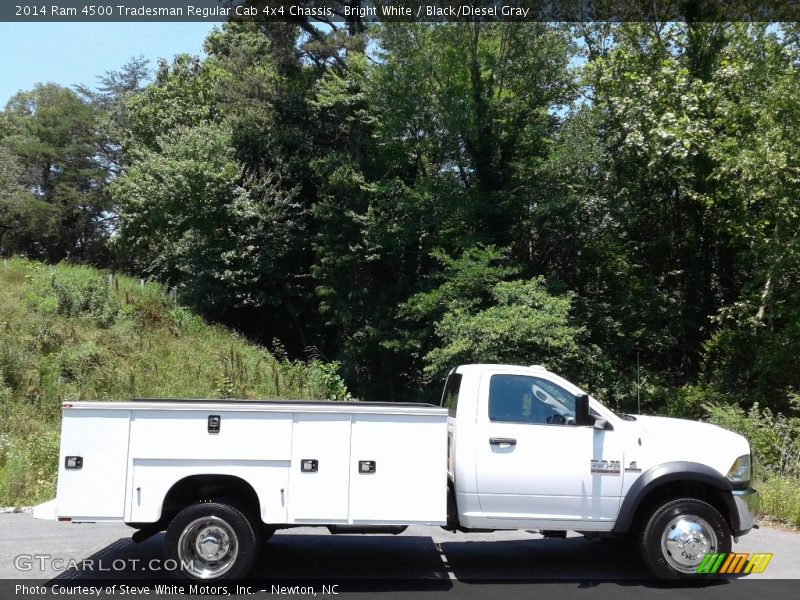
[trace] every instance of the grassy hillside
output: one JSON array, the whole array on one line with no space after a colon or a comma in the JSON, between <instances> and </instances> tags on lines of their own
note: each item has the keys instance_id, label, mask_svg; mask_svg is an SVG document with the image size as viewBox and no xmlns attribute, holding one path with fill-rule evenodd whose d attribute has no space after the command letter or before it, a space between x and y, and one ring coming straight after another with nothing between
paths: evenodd
<instances>
[{"instance_id":1,"label":"grassy hillside","mask_svg":"<svg viewBox=\"0 0 800 600\"><path fill-rule=\"evenodd\" d=\"M137 397L267 398L344 400L350 398L334 364L290 362L220 326L206 324L200 317L173 303L160 285L114 276L85 267L61 265L53 267L22 259L11 259L0 267L0 505L32 503L52 497L58 450L58 431L61 402L68 400L105 399L116 400Z\"/></svg>"}]
</instances>

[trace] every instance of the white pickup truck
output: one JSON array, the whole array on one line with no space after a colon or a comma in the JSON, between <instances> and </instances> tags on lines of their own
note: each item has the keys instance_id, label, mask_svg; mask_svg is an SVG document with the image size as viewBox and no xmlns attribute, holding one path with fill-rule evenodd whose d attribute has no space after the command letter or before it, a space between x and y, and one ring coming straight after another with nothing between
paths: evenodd
<instances>
[{"instance_id":1,"label":"white pickup truck","mask_svg":"<svg viewBox=\"0 0 800 600\"><path fill-rule=\"evenodd\" d=\"M654 575L665 579L693 574L707 552L730 552L732 540L752 529L759 496L750 488L751 460L749 443L741 436L709 424L648 416L619 416L569 382L540 366L460 365L447 378L440 408L423 404L166 400L64 403L57 499L36 509L35 515L76 522L122 521L137 529L135 541L166 529L166 554L186 577L199 579L236 578L250 572L260 544L278 528L325 525L334 533L397 533L409 524L436 525L460 532L532 528L552 537L572 529L591 537L632 537Z\"/></svg>"}]
</instances>

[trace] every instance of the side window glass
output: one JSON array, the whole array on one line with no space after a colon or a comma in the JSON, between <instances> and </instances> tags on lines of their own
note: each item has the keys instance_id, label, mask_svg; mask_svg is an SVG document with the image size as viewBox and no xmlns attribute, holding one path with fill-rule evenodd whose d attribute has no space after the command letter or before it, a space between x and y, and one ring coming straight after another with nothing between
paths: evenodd
<instances>
[{"instance_id":1,"label":"side window glass","mask_svg":"<svg viewBox=\"0 0 800 600\"><path fill-rule=\"evenodd\" d=\"M489 399L489 420L496 422L508 422L565 425L575 424L575 399L573 395L549 381L536 377L520 375L493 375L490 380Z\"/></svg>"},{"instance_id":2,"label":"side window glass","mask_svg":"<svg viewBox=\"0 0 800 600\"><path fill-rule=\"evenodd\" d=\"M451 373L448 377L445 386L441 402L441 406L448 408L448 415L451 417L455 417L460 387L462 379L462 375L458 373Z\"/></svg>"}]
</instances>

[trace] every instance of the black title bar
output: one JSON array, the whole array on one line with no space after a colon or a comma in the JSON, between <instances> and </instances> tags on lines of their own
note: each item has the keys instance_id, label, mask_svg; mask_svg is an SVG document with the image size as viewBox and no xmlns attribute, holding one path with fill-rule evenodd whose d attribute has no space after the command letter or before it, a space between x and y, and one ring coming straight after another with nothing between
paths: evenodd
<instances>
[{"instance_id":1,"label":"black title bar","mask_svg":"<svg viewBox=\"0 0 800 600\"><path fill-rule=\"evenodd\" d=\"M268 0L92 0L4 0L0 5L0 22L225 22L231 20L274 22L308 21L324 23L403 21L407 22L536 21L590 22L597 21L623 22L628 21L783 22L800 21L800 0L508 0L504 1L424 0L310 0L291 2Z\"/></svg>"}]
</instances>

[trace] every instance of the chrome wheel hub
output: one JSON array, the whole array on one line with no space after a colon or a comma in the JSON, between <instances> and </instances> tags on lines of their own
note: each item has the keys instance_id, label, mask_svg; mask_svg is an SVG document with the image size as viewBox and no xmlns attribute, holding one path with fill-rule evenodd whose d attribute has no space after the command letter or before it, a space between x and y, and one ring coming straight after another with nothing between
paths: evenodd
<instances>
[{"instance_id":1,"label":"chrome wheel hub","mask_svg":"<svg viewBox=\"0 0 800 600\"><path fill-rule=\"evenodd\" d=\"M199 579L213 579L221 576L233 567L238 555L238 547L236 535L232 527L224 520L215 516L206 516L194 520L185 527L179 539L178 546L178 553L182 568L189 574Z\"/></svg>"},{"instance_id":2,"label":"chrome wheel hub","mask_svg":"<svg viewBox=\"0 0 800 600\"><path fill-rule=\"evenodd\" d=\"M678 571L685 573L693 573L701 562L707 553L716 551L718 540L713 528L702 518L692 515L684 515L672 519L666 526L662 535L661 545L663 555L671 567Z\"/></svg>"},{"instance_id":3,"label":"chrome wheel hub","mask_svg":"<svg viewBox=\"0 0 800 600\"><path fill-rule=\"evenodd\" d=\"M207 560L213 561L218 560L226 553L229 548L229 538L226 532L217 526L211 526L204 529L197 535L196 548L198 555L203 557Z\"/></svg>"}]
</instances>

